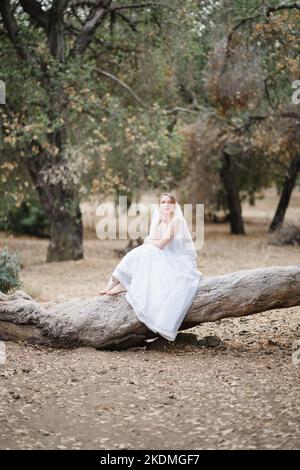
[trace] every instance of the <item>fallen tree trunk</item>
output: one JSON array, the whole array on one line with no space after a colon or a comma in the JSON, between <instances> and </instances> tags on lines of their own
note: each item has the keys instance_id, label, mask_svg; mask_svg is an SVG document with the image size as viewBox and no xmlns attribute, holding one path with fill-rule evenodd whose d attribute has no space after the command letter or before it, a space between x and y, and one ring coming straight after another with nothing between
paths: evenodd
<instances>
[{"instance_id":1,"label":"fallen tree trunk","mask_svg":"<svg viewBox=\"0 0 300 470\"><path fill-rule=\"evenodd\" d=\"M143 344L145 340L158 336L140 322L123 294L116 296L100 296L83 299L77 298L67 300L61 297L44 304L39 304L21 290L11 295L0 294L0 339L20 341L57 347L91 346L100 349L122 349ZM184 330L206 322L213 322L223 318L246 316L269 310L300 305L300 264L291 266L277 266L240 271L219 276L202 278L195 299L179 330Z\"/></svg>"}]
</instances>

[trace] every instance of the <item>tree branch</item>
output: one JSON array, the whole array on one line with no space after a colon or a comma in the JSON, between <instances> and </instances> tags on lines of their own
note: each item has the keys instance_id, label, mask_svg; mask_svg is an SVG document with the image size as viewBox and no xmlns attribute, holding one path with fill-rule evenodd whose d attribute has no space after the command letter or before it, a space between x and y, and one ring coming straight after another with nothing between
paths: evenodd
<instances>
[{"instance_id":1,"label":"tree branch","mask_svg":"<svg viewBox=\"0 0 300 470\"><path fill-rule=\"evenodd\" d=\"M86 6L95 8L94 7L96 6L97 2L97 0L71 0L70 3L70 5L72 8L78 6L82 7Z\"/></svg>"},{"instance_id":2,"label":"tree branch","mask_svg":"<svg viewBox=\"0 0 300 470\"><path fill-rule=\"evenodd\" d=\"M228 56L230 52L229 50L229 46L235 32L243 25L248 22L251 22L260 18L262 18L262 14L258 13L260 14L240 19L237 23L232 29L228 35L227 40L227 46L226 51L227 49L226 55ZM300 11L300 3L298 2L293 2L295 3L287 4L282 4L275 6L271 6L265 7L263 8L264 14L267 19L271 14L271 13L282 10L291 9L299 9Z\"/></svg>"},{"instance_id":3,"label":"tree branch","mask_svg":"<svg viewBox=\"0 0 300 470\"><path fill-rule=\"evenodd\" d=\"M120 79L119 79L114 75L108 72L98 69L96 69L97 72L102 75L112 80L117 83L127 91L142 107L147 108L147 106L132 89L132 88Z\"/></svg>"},{"instance_id":4,"label":"tree branch","mask_svg":"<svg viewBox=\"0 0 300 470\"><path fill-rule=\"evenodd\" d=\"M114 6L110 8L110 11L119 11L125 9L135 9L148 7L153 6L166 6L161 2L144 2L146 3L132 4L127 4L118 6Z\"/></svg>"},{"instance_id":5,"label":"tree branch","mask_svg":"<svg viewBox=\"0 0 300 470\"><path fill-rule=\"evenodd\" d=\"M120 12L116 12L117 17L118 16L126 22L130 27L133 31L137 32L136 22L135 22L128 17L124 14Z\"/></svg>"},{"instance_id":6,"label":"tree branch","mask_svg":"<svg viewBox=\"0 0 300 470\"><path fill-rule=\"evenodd\" d=\"M89 16L84 24L78 37L75 42L74 46L70 52L70 56L73 56L77 53L81 54L84 53L90 43L95 32L99 26L110 12L109 7L112 1L113 0L103 0L97 2L96 6Z\"/></svg>"},{"instance_id":7,"label":"tree branch","mask_svg":"<svg viewBox=\"0 0 300 470\"><path fill-rule=\"evenodd\" d=\"M20 0L20 3L24 10L36 24L37 26L42 27L47 30L48 20L48 13L43 10L40 4L40 3L35 0Z\"/></svg>"},{"instance_id":8,"label":"tree branch","mask_svg":"<svg viewBox=\"0 0 300 470\"><path fill-rule=\"evenodd\" d=\"M230 54L230 45L233 38L235 32L243 25L248 22L251 22L258 19L263 17L263 15L261 14L259 14L252 16L244 18L243 18L237 22L237 24L232 28L227 37L226 52L226 58L229 58Z\"/></svg>"},{"instance_id":9,"label":"tree branch","mask_svg":"<svg viewBox=\"0 0 300 470\"><path fill-rule=\"evenodd\" d=\"M184 108L178 106L168 110L165 110L166 114L176 114L180 112L194 113L198 113L200 110L201 109L196 109Z\"/></svg>"},{"instance_id":10,"label":"tree branch","mask_svg":"<svg viewBox=\"0 0 300 470\"><path fill-rule=\"evenodd\" d=\"M295 3L285 4L280 4L276 6L269 6L265 8L265 13L267 17L270 16L271 13L282 10L291 9L296 9L300 10L300 3L298 2L293 2Z\"/></svg>"},{"instance_id":11,"label":"tree branch","mask_svg":"<svg viewBox=\"0 0 300 470\"><path fill-rule=\"evenodd\" d=\"M20 39L19 34L19 28L15 18L11 9L10 0L2 0L0 3L0 12L4 26L7 32L9 38L11 42L19 57L26 61L31 62L31 58L25 46Z\"/></svg>"},{"instance_id":12,"label":"tree branch","mask_svg":"<svg viewBox=\"0 0 300 470\"><path fill-rule=\"evenodd\" d=\"M102 297L79 298L69 299L59 298L42 305L23 292L18 290L15 294L7 295L0 292L0 337L5 340L24 341L59 347L90 346L100 349L111 348L127 348L140 343L144 340L159 336L150 330L140 321L123 294L114 298ZM184 330L204 323L232 317L241 317L276 309L296 306L300 306L300 265L276 266L243 270L219 276L201 278L196 296L179 329Z\"/></svg>"}]
</instances>

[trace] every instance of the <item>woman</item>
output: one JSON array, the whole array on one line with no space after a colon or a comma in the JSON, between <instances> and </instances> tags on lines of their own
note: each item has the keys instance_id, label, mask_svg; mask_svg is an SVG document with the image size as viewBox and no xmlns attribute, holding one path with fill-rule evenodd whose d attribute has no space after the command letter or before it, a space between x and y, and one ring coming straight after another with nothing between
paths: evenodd
<instances>
[{"instance_id":1,"label":"woman","mask_svg":"<svg viewBox=\"0 0 300 470\"><path fill-rule=\"evenodd\" d=\"M180 326L195 297L202 273L198 271L196 262L197 254L190 232L180 207L172 193L164 193L159 196L158 205L154 212L151 223L149 233L145 240L143 245L133 249L124 256L113 272L108 285L99 294L115 295L126 291L125 298L132 307L140 321L144 323L147 327L170 341L174 341Z\"/></svg>"}]
</instances>

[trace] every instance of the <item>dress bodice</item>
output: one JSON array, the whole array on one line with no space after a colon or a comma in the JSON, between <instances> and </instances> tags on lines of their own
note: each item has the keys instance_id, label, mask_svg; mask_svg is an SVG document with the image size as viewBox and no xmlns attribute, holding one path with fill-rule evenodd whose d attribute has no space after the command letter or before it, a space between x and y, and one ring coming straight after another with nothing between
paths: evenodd
<instances>
[{"instance_id":1,"label":"dress bodice","mask_svg":"<svg viewBox=\"0 0 300 470\"><path fill-rule=\"evenodd\" d=\"M185 240L182 238L178 238L174 237L164 248L164 252L168 257L173 262L179 267L188 266L196 268L197 264L195 256L191 253L186 250ZM168 224L160 224L158 233L160 238L161 239L166 230Z\"/></svg>"}]
</instances>

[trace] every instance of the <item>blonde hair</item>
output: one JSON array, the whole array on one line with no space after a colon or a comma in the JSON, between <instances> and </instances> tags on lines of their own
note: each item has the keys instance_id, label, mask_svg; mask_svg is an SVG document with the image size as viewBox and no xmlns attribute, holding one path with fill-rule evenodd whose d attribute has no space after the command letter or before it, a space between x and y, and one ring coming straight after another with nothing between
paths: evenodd
<instances>
[{"instance_id":1,"label":"blonde hair","mask_svg":"<svg viewBox=\"0 0 300 470\"><path fill-rule=\"evenodd\" d=\"M167 195L171 200L173 204L174 202L174 205L177 201L175 195L172 193L166 192L161 194L160 193L158 200L158 204L159 204L161 199L163 195Z\"/></svg>"}]
</instances>

